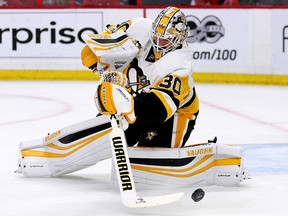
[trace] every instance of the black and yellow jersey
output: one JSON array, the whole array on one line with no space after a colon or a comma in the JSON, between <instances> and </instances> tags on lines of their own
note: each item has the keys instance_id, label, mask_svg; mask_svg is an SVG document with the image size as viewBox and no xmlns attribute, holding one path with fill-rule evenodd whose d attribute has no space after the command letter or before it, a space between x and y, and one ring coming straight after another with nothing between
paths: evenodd
<instances>
[{"instance_id":1,"label":"black and yellow jersey","mask_svg":"<svg viewBox=\"0 0 288 216\"><path fill-rule=\"evenodd\" d=\"M127 77L129 85L127 89L134 97L134 106L137 119L134 123L129 125L129 127L126 131L126 137L129 145L151 146L174 147L179 147L184 146L194 126L199 109L199 103L192 76L192 52L188 45L184 43L174 51L166 54L161 58L156 61L153 51L152 44L150 40L152 20L143 18L136 18L121 23L117 25L108 25L106 30L103 34L111 35L111 39L115 47L111 48L111 42L109 45L100 43L98 38L90 37L85 41L89 45L93 44L93 49L97 56L98 61L104 66L113 67L112 70L117 70L124 73ZM110 54L104 51L97 46L102 45L108 47ZM126 37L134 42L131 46L127 46ZM134 46L136 40L138 52L134 52ZM126 63L127 56L133 60ZM115 42L121 35L121 41L116 43ZM122 64L121 68L117 66L116 62ZM117 57L120 49L121 55ZM121 34L117 35L120 32L125 32Z\"/></svg>"}]
</instances>

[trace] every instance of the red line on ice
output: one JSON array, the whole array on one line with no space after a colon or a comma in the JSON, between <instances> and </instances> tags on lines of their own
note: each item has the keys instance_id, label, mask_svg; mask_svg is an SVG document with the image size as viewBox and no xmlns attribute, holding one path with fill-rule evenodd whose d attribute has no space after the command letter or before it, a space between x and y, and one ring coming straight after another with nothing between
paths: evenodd
<instances>
[{"instance_id":1,"label":"red line on ice","mask_svg":"<svg viewBox=\"0 0 288 216\"><path fill-rule=\"evenodd\" d=\"M28 119L13 121L0 123L0 125L7 125L14 124L31 121L35 121L37 120L49 118L61 115L71 110L72 108L70 105L62 101L56 100L54 99L41 97L35 96L10 94L2 94L0 95L4 95L12 97L29 98L27 99L43 100L48 101L55 102L64 106L64 108L63 108L59 111L58 112L47 115L42 116Z\"/></svg>"},{"instance_id":2,"label":"red line on ice","mask_svg":"<svg viewBox=\"0 0 288 216\"><path fill-rule=\"evenodd\" d=\"M276 129L286 132L288 132L288 129L283 127L281 127L277 125L270 122L266 122L256 118L240 113L223 107L204 101L201 100L201 103L214 108L219 110L233 114L241 117L258 123L264 125L269 126Z\"/></svg>"}]
</instances>

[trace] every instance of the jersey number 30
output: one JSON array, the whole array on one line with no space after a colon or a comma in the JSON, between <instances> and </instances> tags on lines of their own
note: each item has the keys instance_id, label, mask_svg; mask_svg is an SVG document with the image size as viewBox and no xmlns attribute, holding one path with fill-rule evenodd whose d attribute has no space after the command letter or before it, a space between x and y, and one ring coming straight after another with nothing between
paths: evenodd
<instances>
[{"instance_id":1,"label":"jersey number 30","mask_svg":"<svg viewBox=\"0 0 288 216\"><path fill-rule=\"evenodd\" d=\"M165 77L163 81L159 86L163 88L171 89L175 94L180 95L181 83L181 79L179 77L175 77L171 75L170 75L166 77Z\"/></svg>"}]
</instances>

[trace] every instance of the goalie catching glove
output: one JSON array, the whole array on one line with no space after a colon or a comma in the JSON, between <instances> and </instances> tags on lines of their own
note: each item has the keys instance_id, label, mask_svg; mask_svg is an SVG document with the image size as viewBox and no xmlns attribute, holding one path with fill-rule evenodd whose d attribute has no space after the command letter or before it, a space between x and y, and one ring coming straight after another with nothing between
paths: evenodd
<instances>
[{"instance_id":1,"label":"goalie catching glove","mask_svg":"<svg viewBox=\"0 0 288 216\"><path fill-rule=\"evenodd\" d=\"M130 95L124 87L123 82L115 82L118 84L114 84L115 80L111 79L109 80L101 79L102 82L99 85L95 94L95 100L96 106L100 113L104 115L109 115L116 114L122 116L124 116L127 121L131 124L135 122L136 118L134 111L134 101L132 95ZM107 73L118 73L120 72L116 72L112 71Z\"/></svg>"}]
</instances>

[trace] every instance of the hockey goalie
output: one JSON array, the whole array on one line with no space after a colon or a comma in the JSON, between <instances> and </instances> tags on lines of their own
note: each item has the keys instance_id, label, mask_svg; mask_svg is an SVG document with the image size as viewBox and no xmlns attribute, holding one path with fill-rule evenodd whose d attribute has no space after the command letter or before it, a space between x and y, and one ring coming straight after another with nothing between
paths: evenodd
<instances>
[{"instance_id":1,"label":"hockey goalie","mask_svg":"<svg viewBox=\"0 0 288 216\"><path fill-rule=\"evenodd\" d=\"M36 176L55 177L70 173L86 168L111 157L109 134L111 130L110 115L117 115L121 126L125 132L132 171L136 185L143 188L160 187L193 187L207 185L215 185L234 186L239 184L246 176L243 163L243 149L232 145L218 144L215 140L207 143L195 144L187 142L194 128L199 110L199 102L192 76L192 51L185 42L189 29L185 16L180 9L173 7L166 7L154 21L146 18L135 18L117 25L108 25L105 31L99 34L83 34L82 39L86 42L81 54L83 64L95 73L100 73L101 78L95 94L95 101L98 112L97 116L83 122L63 128L43 138L25 142L19 144L19 165L18 172L26 176ZM111 168L112 182L116 181L114 167Z\"/></svg>"}]
</instances>

